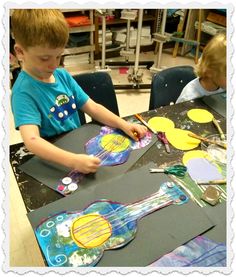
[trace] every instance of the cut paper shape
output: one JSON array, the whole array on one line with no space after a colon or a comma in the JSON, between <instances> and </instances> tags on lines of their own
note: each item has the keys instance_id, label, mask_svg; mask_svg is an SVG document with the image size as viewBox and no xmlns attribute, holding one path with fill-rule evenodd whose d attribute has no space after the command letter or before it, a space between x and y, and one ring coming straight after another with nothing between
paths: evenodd
<instances>
[{"instance_id":1,"label":"cut paper shape","mask_svg":"<svg viewBox=\"0 0 236 277\"><path fill-rule=\"evenodd\" d=\"M84 209L76 212L66 211L57 214L43 220L35 231L36 236L49 266L71 266L75 267L84 266L92 266L96 265L103 255L104 250L120 248L127 244L134 239L137 229L137 221L143 217L157 210L173 204L180 205L188 202L188 197L179 187L172 182L166 182L161 185L159 190L155 193L137 202L130 204L124 204L117 202L106 200L99 200L92 203Z\"/></svg>"},{"instance_id":2,"label":"cut paper shape","mask_svg":"<svg viewBox=\"0 0 236 277\"><path fill-rule=\"evenodd\" d=\"M79 247L84 248L92 248L97 247L101 245L106 241L107 241L112 234L112 227L108 220L107 220L103 217L101 215L91 214L87 214L82 216L81 216L73 221L72 223L71 232L71 236L73 240ZM95 226L96 228L96 233L100 235L96 236L93 235ZM93 237L89 240L88 237Z\"/></svg>"},{"instance_id":3,"label":"cut paper shape","mask_svg":"<svg viewBox=\"0 0 236 277\"><path fill-rule=\"evenodd\" d=\"M197 182L207 182L215 180L219 180L223 179L223 177L218 170L218 168L208 160L204 158L194 158L190 160L189 160L186 165L187 166L187 170L191 178Z\"/></svg>"},{"instance_id":4,"label":"cut paper shape","mask_svg":"<svg viewBox=\"0 0 236 277\"><path fill-rule=\"evenodd\" d=\"M190 119L195 122L200 123L207 123L212 121L214 117L213 116L210 112L204 109L193 109L189 110L187 114Z\"/></svg>"},{"instance_id":5,"label":"cut paper shape","mask_svg":"<svg viewBox=\"0 0 236 277\"><path fill-rule=\"evenodd\" d=\"M212 159L209 154L205 151L201 150L193 150L191 151L186 152L183 156L182 161L185 166L187 165L188 161L194 158L204 158L209 160L210 162Z\"/></svg>"},{"instance_id":6,"label":"cut paper shape","mask_svg":"<svg viewBox=\"0 0 236 277\"><path fill-rule=\"evenodd\" d=\"M152 136L150 132L147 132L145 136L137 142L125 136L123 132L117 129L110 128L110 127L105 126L102 127L99 135L91 139L86 143L85 148L87 154L92 155L99 157L102 161L102 165L107 166L118 165L123 163L127 160L129 156L131 151L144 147L150 143L152 139Z\"/></svg>"},{"instance_id":7,"label":"cut paper shape","mask_svg":"<svg viewBox=\"0 0 236 277\"><path fill-rule=\"evenodd\" d=\"M166 135L167 138L169 142L170 143L176 148L182 150L190 150L195 148L199 146L200 140L191 137L187 134L191 133L190 131L184 130L178 128L175 128L167 130Z\"/></svg>"},{"instance_id":8,"label":"cut paper shape","mask_svg":"<svg viewBox=\"0 0 236 277\"><path fill-rule=\"evenodd\" d=\"M171 252L165 255L150 265L152 267L226 267L226 257L227 251L225 243L218 243L215 241L211 240L204 236L198 236L186 244L185 244L177 248Z\"/></svg>"},{"instance_id":9,"label":"cut paper shape","mask_svg":"<svg viewBox=\"0 0 236 277\"><path fill-rule=\"evenodd\" d=\"M132 144L131 140L117 133L113 133L111 134L99 135L93 138L86 143L85 148L87 154L95 156L101 159L101 165L116 165L124 163L128 158L132 150L130 146Z\"/></svg>"},{"instance_id":10,"label":"cut paper shape","mask_svg":"<svg viewBox=\"0 0 236 277\"><path fill-rule=\"evenodd\" d=\"M153 129L158 132L165 132L169 129L171 129L175 127L175 125L173 121L167 118L163 117L153 117L148 120L148 125L150 125L152 129Z\"/></svg>"},{"instance_id":11,"label":"cut paper shape","mask_svg":"<svg viewBox=\"0 0 236 277\"><path fill-rule=\"evenodd\" d=\"M127 161L129 157L131 151L144 147L150 143L152 139L152 136L150 132L147 132L145 136L137 142L129 138L122 133L122 131L105 126L100 129L100 134L94 137L88 141L85 145L85 150L88 155L92 155L100 158L102 166L110 166L119 165ZM61 179L60 179L57 185L57 191L65 196L72 193L78 189L78 184L83 180L84 174L74 170L73 170Z\"/></svg>"}]
</instances>

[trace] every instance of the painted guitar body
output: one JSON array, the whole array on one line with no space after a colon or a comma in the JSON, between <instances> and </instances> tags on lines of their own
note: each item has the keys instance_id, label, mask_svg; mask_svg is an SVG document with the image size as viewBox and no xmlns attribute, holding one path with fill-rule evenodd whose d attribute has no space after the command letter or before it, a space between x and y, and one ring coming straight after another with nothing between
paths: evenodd
<instances>
[{"instance_id":1,"label":"painted guitar body","mask_svg":"<svg viewBox=\"0 0 236 277\"><path fill-rule=\"evenodd\" d=\"M188 202L188 198L172 181L162 184L159 191L140 201L130 204L125 205L120 203L106 200L101 200L94 202L82 211L74 212L63 212L49 217L38 226L35 231L36 236L49 266L71 266L75 267L84 266L94 266L101 259L104 250L119 248L127 244L134 239L137 228L137 221L146 215L164 207L174 204L180 205Z\"/></svg>"},{"instance_id":2,"label":"painted guitar body","mask_svg":"<svg viewBox=\"0 0 236 277\"><path fill-rule=\"evenodd\" d=\"M147 132L145 136L137 142L129 138L120 130L105 126L101 128L100 134L91 139L87 142L85 146L85 150L88 155L92 155L98 157L101 161L101 166L112 166L119 165L125 163L128 159L132 150L143 148L151 142L152 136L150 132ZM61 179L59 181L57 185L56 190L60 193L65 196L70 194L77 190L79 186L79 183L83 180L84 174L73 170Z\"/></svg>"}]
</instances>

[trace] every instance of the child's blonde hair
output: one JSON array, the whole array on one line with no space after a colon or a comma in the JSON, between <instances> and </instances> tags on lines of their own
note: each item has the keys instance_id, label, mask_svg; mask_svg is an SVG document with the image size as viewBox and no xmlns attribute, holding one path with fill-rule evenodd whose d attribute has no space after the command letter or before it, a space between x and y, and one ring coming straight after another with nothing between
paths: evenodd
<instances>
[{"instance_id":1,"label":"child's blonde hair","mask_svg":"<svg viewBox=\"0 0 236 277\"><path fill-rule=\"evenodd\" d=\"M204 49L201 57L196 67L196 73L200 78L203 77L217 78L220 76L226 76L226 34L224 33L220 33L216 35L207 43L207 44Z\"/></svg>"},{"instance_id":2,"label":"child's blonde hair","mask_svg":"<svg viewBox=\"0 0 236 277\"><path fill-rule=\"evenodd\" d=\"M15 9L11 17L11 23L13 35L16 42L26 49L29 47L38 46L42 46L52 48L56 48L65 47L69 37L69 30L68 25L61 11L54 9Z\"/></svg>"}]
</instances>

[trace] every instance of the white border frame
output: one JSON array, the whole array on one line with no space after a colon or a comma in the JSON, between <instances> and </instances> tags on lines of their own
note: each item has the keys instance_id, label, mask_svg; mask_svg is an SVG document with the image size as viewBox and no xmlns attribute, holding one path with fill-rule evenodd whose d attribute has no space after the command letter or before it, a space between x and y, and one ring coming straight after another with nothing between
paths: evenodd
<instances>
[{"instance_id":1,"label":"white border frame","mask_svg":"<svg viewBox=\"0 0 236 277\"><path fill-rule=\"evenodd\" d=\"M1 33L1 40L4 51L0 51L1 59L1 64L3 71L1 83L0 98L1 107L0 120L1 123L0 140L3 151L0 150L0 160L2 167L0 177L0 182L2 189L0 192L0 199L2 204L3 216L1 223L3 234L0 239L3 252L1 256L4 260L2 268L4 273L10 274L40 273L38 274L50 273L77 273L81 275L98 273L101 275L113 274L114 275L141 274L145 275L155 273L174 273L176 276L182 273L187 274L192 273L193 275L214 273L214 277L223 274L231 275L235 270L235 260L233 263L234 255L232 249L236 249L234 239L233 226L235 229L233 206L233 188L232 186L235 181L234 170L233 166L235 164L234 150L232 145L236 145L234 133L235 120L234 107L232 103L236 103L232 83L236 84L233 63L234 54L233 41L235 44L235 10L233 2L225 0L223 5L222 3L209 1L193 2L180 1L176 2L168 2L163 4L153 1L131 2L127 3L123 0L113 3L109 1L95 2L88 2L81 0L79 4L74 2L58 3L44 1L40 3L26 2L18 0L18 3L10 2L3 2L3 9L1 9L1 15L2 21L1 32L3 29L3 37ZM15 8L68 8L73 8L124 8L178 8L200 8L204 9L219 8L227 8L227 36L228 42L227 46L228 50L227 61L227 117L228 157L227 179L228 189L227 214L228 215L227 236L227 247L228 251L227 260L227 267L223 268L163 268L145 267L139 268L134 267L130 268L125 267L117 268L102 268L98 267L92 268L57 268L53 269L48 267L42 268L27 268L29 267L15 268L9 267L9 234L8 230L9 222L9 162L9 128L8 124L10 107L9 102L9 22L9 10Z\"/></svg>"}]
</instances>

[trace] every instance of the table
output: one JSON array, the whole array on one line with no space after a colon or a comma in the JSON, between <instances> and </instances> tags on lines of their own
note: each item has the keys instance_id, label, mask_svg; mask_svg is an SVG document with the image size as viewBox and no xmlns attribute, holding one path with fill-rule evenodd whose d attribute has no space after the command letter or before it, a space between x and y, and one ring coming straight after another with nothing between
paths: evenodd
<instances>
[{"instance_id":1,"label":"table","mask_svg":"<svg viewBox=\"0 0 236 277\"><path fill-rule=\"evenodd\" d=\"M10 161L26 208L28 212L36 209L62 198L63 196L44 185L25 173L18 169L18 166L22 164L32 157L33 155L29 153L22 143L21 143L10 146ZM167 117L175 122L176 127L179 128L186 129L188 122L183 120L186 116L187 111L193 108L201 108L208 109L218 121L219 119L223 132L226 132L226 119L204 104L200 99L195 99L197 100L182 103L175 105L167 106L154 110L146 112L141 114L145 120L154 116L162 116ZM171 147L171 154L166 153L165 148L153 145L137 163L133 165L132 169L142 166L150 162L154 162L158 167L164 163L168 164L172 162L181 162L181 158L183 151ZM213 124L202 124L194 123L191 127L191 131L195 132L198 134L213 134L217 132ZM138 121L132 116L126 118L127 120L134 121Z\"/></svg>"},{"instance_id":2,"label":"table","mask_svg":"<svg viewBox=\"0 0 236 277\"><path fill-rule=\"evenodd\" d=\"M28 212L39 208L64 197L47 187L31 177L20 171L17 167L33 156L27 152L22 144L18 144L10 146L10 159L19 187L25 205ZM143 113L142 115L146 120L151 117L156 116L165 116L171 119L175 122L176 126L184 128L185 121L183 121L188 110L194 108L206 108L211 112L212 112L215 118L220 121L221 126L224 132L226 127L226 119L208 107L198 99L198 100L182 103L172 106L168 106L155 110ZM154 144L137 163L133 165L132 169L138 168L145 165L151 161L157 164L157 166L164 164L162 163L180 162L183 151L178 150L171 147L171 153L167 154L164 147L160 147ZM196 123L191 126L191 131L201 134L209 134L216 133L215 127L211 124L203 124L201 125ZM135 117L128 117L127 120L135 120ZM223 221L224 228L225 225L224 219ZM20 151L23 155L19 155ZM212 209L208 210L212 213ZM222 218L218 220L222 221Z\"/></svg>"}]
</instances>

